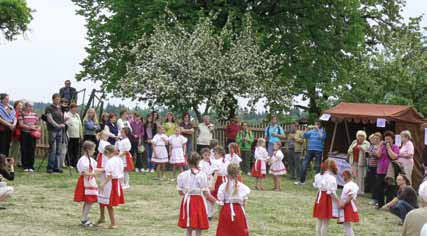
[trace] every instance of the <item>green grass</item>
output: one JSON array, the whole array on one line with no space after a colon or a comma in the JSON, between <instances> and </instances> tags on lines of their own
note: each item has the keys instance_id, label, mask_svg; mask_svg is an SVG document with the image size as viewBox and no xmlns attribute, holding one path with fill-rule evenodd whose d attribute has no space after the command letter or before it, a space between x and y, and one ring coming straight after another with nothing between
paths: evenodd
<instances>
[{"instance_id":1,"label":"green grass","mask_svg":"<svg viewBox=\"0 0 427 236\"><path fill-rule=\"evenodd\" d=\"M74 188L78 176L74 171L71 177L66 170L63 174L30 173L18 172L15 182L8 183L15 188L15 195L5 203L1 203L8 208L0 211L0 228L3 235L38 235L51 236L80 235L84 236L99 235L111 236L118 235L169 235L184 235L184 231L176 226L179 212L179 205L181 200L176 191L175 183L169 182L160 182L153 180L154 174L131 174L131 189L125 192L126 204L117 208L116 213L119 229L109 230L101 227L91 228L83 228L78 225L81 214L81 204L72 201ZM246 211L248 215L248 219L251 235L282 236L282 235L299 236L314 235L315 219L312 218L312 208L316 193L309 183L302 187L296 186L286 177L282 177L282 192L264 191L265 192L252 191ZM356 235L382 235L395 236L400 235L399 219L389 213L372 209L367 203L368 198L360 197L358 201L358 207L361 214L361 222L354 227ZM330 235L343 235L343 228L334 221L330 221ZM91 221L96 221L100 209L95 205L90 214ZM204 235L215 235L217 218L213 219L210 230ZM253 177L244 176L244 181L249 187L253 187ZM272 182L270 178L265 183L268 189L272 188Z\"/></svg>"}]
</instances>

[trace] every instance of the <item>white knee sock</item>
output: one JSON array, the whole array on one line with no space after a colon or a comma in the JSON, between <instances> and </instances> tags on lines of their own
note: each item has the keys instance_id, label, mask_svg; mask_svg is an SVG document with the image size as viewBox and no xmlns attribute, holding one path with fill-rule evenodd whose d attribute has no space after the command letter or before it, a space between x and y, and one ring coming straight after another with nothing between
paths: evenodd
<instances>
[{"instance_id":1,"label":"white knee sock","mask_svg":"<svg viewBox=\"0 0 427 236\"><path fill-rule=\"evenodd\" d=\"M345 236L354 236L354 232L353 232L351 223L346 223L342 224L344 225L345 232Z\"/></svg>"},{"instance_id":2,"label":"white knee sock","mask_svg":"<svg viewBox=\"0 0 427 236\"><path fill-rule=\"evenodd\" d=\"M124 186L128 187L130 186L130 182L129 173L130 172L126 171L124 173L124 184L123 182Z\"/></svg>"},{"instance_id":3,"label":"white knee sock","mask_svg":"<svg viewBox=\"0 0 427 236\"><path fill-rule=\"evenodd\" d=\"M327 219L322 219L321 228L321 236L327 236L328 234L328 228L329 220Z\"/></svg>"},{"instance_id":4,"label":"white knee sock","mask_svg":"<svg viewBox=\"0 0 427 236\"><path fill-rule=\"evenodd\" d=\"M83 212L82 222L83 221L87 221L88 219L88 215L91 208L93 204L94 203L86 203L88 202L84 203Z\"/></svg>"},{"instance_id":5,"label":"white knee sock","mask_svg":"<svg viewBox=\"0 0 427 236\"><path fill-rule=\"evenodd\" d=\"M318 236L321 236L321 231L322 221L321 219L317 219L316 224L316 228L315 230L316 234L314 235Z\"/></svg>"}]
</instances>

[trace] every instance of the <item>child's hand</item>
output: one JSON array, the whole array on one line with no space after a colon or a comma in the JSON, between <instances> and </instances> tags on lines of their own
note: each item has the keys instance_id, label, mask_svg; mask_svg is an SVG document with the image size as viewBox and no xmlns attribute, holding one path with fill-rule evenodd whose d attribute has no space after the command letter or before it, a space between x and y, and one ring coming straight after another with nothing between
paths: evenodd
<instances>
[{"instance_id":1,"label":"child's hand","mask_svg":"<svg viewBox=\"0 0 427 236\"><path fill-rule=\"evenodd\" d=\"M99 192L102 193L104 192L104 186L105 188L104 184L101 184L99 187Z\"/></svg>"}]
</instances>

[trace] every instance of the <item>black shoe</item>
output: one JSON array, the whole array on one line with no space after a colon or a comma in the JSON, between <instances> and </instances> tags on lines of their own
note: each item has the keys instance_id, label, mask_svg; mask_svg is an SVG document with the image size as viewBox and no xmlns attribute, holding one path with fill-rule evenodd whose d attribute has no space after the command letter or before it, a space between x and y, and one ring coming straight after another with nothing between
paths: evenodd
<instances>
[{"instance_id":1,"label":"black shoe","mask_svg":"<svg viewBox=\"0 0 427 236\"><path fill-rule=\"evenodd\" d=\"M48 174L52 174L53 172L53 170L47 170L47 172Z\"/></svg>"},{"instance_id":2,"label":"black shoe","mask_svg":"<svg viewBox=\"0 0 427 236\"><path fill-rule=\"evenodd\" d=\"M61 169L57 169L59 170L54 170L55 173L63 173L63 170Z\"/></svg>"},{"instance_id":3,"label":"black shoe","mask_svg":"<svg viewBox=\"0 0 427 236\"><path fill-rule=\"evenodd\" d=\"M0 205L0 210L5 210L6 208L7 207L1 206Z\"/></svg>"}]
</instances>

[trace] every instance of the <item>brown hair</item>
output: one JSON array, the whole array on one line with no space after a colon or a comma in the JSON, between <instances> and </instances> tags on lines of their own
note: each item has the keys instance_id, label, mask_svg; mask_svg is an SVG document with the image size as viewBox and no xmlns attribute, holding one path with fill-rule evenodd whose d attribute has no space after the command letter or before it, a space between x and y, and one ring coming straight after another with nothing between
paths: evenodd
<instances>
[{"instance_id":1,"label":"brown hair","mask_svg":"<svg viewBox=\"0 0 427 236\"><path fill-rule=\"evenodd\" d=\"M70 109L78 107L77 104L73 103L71 103L70 108Z\"/></svg>"},{"instance_id":2,"label":"brown hair","mask_svg":"<svg viewBox=\"0 0 427 236\"><path fill-rule=\"evenodd\" d=\"M337 175L338 171L338 170L335 160L329 159L328 159L325 161L326 163L327 170L331 171L334 175Z\"/></svg>"},{"instance_id":3,"label":"brown hair","mask_svg":"<svg viewBox=\"0 0 427 236\"><path fill-rule=\"evenodd\" d=\"M346 177L353 178L352 171L348 169L344 169L346 170L343 170L342 174L343 178L345 176Z\"/></svg>"},{"instance_id":4,"label":"brown hair","mask_svg":"<svg viewBox=\"0 0 427 236\"><path fill-rule=\"evenodd\" d=\"M230 151L231 156L234 156L232 155L237 154L239 156L241 156L240 148L238 144L236 143L230 143L228 147Z\"/></svg>"},{"instance_id":5,"label":"brown hair","mask_svg":"<svg viewBox=\"0 0 427 236\"><path fill-rule=\"evenodd\" d=\"M403 174L399 174L399 176L401 176L405 181L406 185L410 186L411 184L409 178L408 179L407 175Z\"/></svg>"},{"instance_id":6,"label":"brown hair","mask_svg":"<svg viewBox=\"0 0 427 236\"><path fill-rule=\"evenodd\" d=\"M196 152L192 152L187 161L189 166L197 167L199 162L201 159L200 155Z\"/></svg>"},{"instance_id":7,"label":"brown hair","mask_svg":"<svg viewBox=\"0 0 427 236\"><path fill-rule=\"evenodd\" d=\"M208 148L202 148L200 152L202 156L204 153L210 153L210 149Z\"/></svg>"},{"instance_id":8,"label":"brown hair","mask_svg":"<svg viewBox=\"0 0 427 236\"><path fill-rule=\"evenodd\" d=\"M218 140L216 139L211 139L209 145L210 148L213 149L211 148L216 148L218 145Z\"/></svg>"},{"instance_id":9,"label":"brown hair","mask_svg":"<svg viewBox=\"0 0 427 236\"><path fill-rule=\"evenodd\" d=\"M115 147L112 145L107 145L104 149L104 154L113 154L115 151Z\"/></svg>"},{"instance_id":10,"label":"brown hair","mask_svg":"<svg viewBox=\"0 0 427 236\"><path fill-rule=\"evenodd\" d=\"M240 174L240 169L239 165L235 163L232 163L228 165L227 170L228 177L235 180L235 184L233 193L232 194L233 196L237 194L238 192L238 182L237 178ZM225 191L227 192L231 191L229 189L229 185L230 181L227 181L226 187Z\"/></svg>"},{"instance_id":11,"label":"brown hair","mask_svg":"<svg viewBox=\"0 0 427 236\"><path fill-rule=\"evenodd\" d=\"M118 116L114 113L108 113L109 117L109 119L115 118Z\"/></svg>"},{"instance_id":12,"label":"brown hair","mask_svg":"<svg viewBox=\"0 0 427 236\"><path fill-rule=\"evenodd\" d=\"M214 152L219 154L223 157L224 157L226 153L225 152L224 148L220 146L216 147L215 146Z\"/></svg>"},{"instance_id":13,"label":"brown hair","mask_svg":"<svg viewBox=\"0 0 427 236\"><path fill-rule=\"evenodd\" d=\"M129 127L123 127L122 130L126 136L127 138L131 132Z\"/></svg>"},{"instance_id":14,"label":"brown hair","mask_svg":"<svg viewBox=\"0 0 427 236\"><path fill-rule=\"evenodd\" d=\"M392 138L393 140L394 138L394 132L390 131L386 131L384 134L384 137L387 137L388 136Z\"/></svg>"},{"instance_id":15,"label":"brown hair","mask_svg":"<svg viewBox=\"0 0 427 236\"><path fill-rule=\"evenodd\" d=\"M86 141L82 144L82 151L86 154L88 154L89 151L96 148L96 144L93 142L88 140Z\"/></svg>"},{"instance_id":16,"label":"brown hair","mask_svg":"<svg viewBox=\"0 0 427 236\"><path fill-rule=\"evenodd\" d=\"M6 156L4 154L0 154L0 169L3 170L7 170L7 165Z\"/></svg>"}]
</instances>

